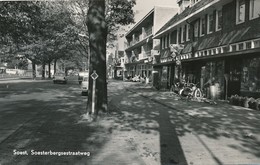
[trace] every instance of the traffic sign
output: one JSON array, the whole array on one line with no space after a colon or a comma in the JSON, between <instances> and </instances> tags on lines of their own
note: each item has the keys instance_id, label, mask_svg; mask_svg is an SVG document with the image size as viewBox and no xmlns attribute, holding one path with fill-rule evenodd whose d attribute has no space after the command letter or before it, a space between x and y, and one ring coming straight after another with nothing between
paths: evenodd
<instances>
[{"instance_id":1,"label":"traffic sign","mask_svg":"<svg viewBox=\"0 0 260 165\"><path fill-rule=\"evenodd\" d=\"M96 71L93 71L92 75L91 73L91 77L94 81L95 80L98 78L98 73L97 75Z\"/></svg>"}]
</instances>

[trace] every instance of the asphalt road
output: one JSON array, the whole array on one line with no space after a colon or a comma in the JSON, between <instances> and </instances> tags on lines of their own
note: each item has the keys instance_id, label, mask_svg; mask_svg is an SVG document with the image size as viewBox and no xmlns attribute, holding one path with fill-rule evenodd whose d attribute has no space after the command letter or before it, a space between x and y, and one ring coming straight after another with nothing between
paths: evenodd
<instances>
[{"instance_id":1,"label":"asphalt road","mask_svg":"<svg viewBox=\"0 0 260 165\"><path fill-rule=\"evenodd\" d=\"M50 80L20 80L0 81L0 164L36 164L55 163L55 160L61 157L45 157L44 160L36 156L24 157L18 156L14 154L14 150L24 151L37 150L70 151L79 149L86 150L90 150L81 146L86 137L90 137L91 132L89 126L85 125L77 125L81 117L85 110L87 101L87 96L81 96L81 91L80 86L77 81L77 77L69 77L68 84L55 84ZM72 140L76 137L77 141ZM84 133L81 129L85 129Z\"/></svg>"},{"instance_id":2,"label":"asphalt road","mask_svg":"<svg viewBox=\"0 0 260 165\"><path fill-rule=\"evenodd\" d=\"M82 97L80 87L78 84L76 77L70 77L67 84L55 84L50 80L18 80L0 81L0 136L0 143L5 140L9 136L23 125L31 120L38 114L42 111L48 110L52 108L60 108L61 104L65 101L69 104L69 102L79 104L83 103L87 101L87 97Z\"/></svg>"}]
</instances>

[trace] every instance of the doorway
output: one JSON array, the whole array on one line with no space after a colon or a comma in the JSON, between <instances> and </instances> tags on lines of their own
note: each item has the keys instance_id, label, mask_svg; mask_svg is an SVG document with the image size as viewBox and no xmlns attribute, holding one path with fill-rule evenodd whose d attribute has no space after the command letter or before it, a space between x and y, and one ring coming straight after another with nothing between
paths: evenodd
<instances>
[{"instance_id":1,"label":"doorway","mask_svg":"<svg viewBox=\"0 0 260 165\"><path fill-rule=\"evenodd\" d=\"M229 84L225 85L225 91L227 92L227 96L230 97L232 95L236 95L234 94L240 95L241 78L242 60L237 58L235 59L230 59L226 60L225 69L225 74L228 75L228 83ZM227 87L227 91L226 89Z\"/></svg>"}]
</instances>

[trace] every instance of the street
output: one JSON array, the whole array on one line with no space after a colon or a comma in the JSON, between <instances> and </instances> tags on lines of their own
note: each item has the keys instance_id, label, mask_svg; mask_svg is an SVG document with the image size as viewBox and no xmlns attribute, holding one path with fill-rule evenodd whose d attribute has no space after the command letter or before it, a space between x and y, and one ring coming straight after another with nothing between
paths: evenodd
<instances>
[{"instance_id":1,"label":"street","mask_svg":"<svg viewBox=\"0 0 260 165\"><path fill-rule=\"evenodd\" d=\"M58 163L75 162L74 159L81 160L77 157L69 156L65 160L64 157L52 156L45 157L41 156L30 156L30 152L31 150L40 151L75 151L89 152L94 145L98 145L98 142L92 145L85 142L91 135L98 133L99 128L98 127L94 130L88 125L79 123L81 115L85 110L87 98L86 96L81 96L81 91L76 78L70 77L68 84L55 84L50 80L20 80L0 81L1 90L0 107L1 114L0 117L0 164L53 164ZM15 155L14 150L21 151L19 152L27 151L29 156ZM85 158L89 160L89 157Z\"/></svg>"},{"instance_id":2,"label":"street","mask_svg":"<svg viewBox=\"0 0 260 165\"><path fill-rule=\"evenodd\" d=\"M0 164L78 164L105 165L120 164L153 165L162 164L183 165L187 164L192 165L254 164L260 163L260 112L241 107L233 106L223 102L216 105L180 100L176 96L172 96L167 92L157 91L145 85L138 83L109 80L108 89L108 97L110 114L99 119L97 123L86 122L82 117L85 111L88 96L81 96L81 90L75 77L70 77L67 84L53 84L51 80L20 80L0 81ZM31 150L38 151L69 152L90 152L90 156L49 156L31 155Z\"/></svg>"}]
</instances>

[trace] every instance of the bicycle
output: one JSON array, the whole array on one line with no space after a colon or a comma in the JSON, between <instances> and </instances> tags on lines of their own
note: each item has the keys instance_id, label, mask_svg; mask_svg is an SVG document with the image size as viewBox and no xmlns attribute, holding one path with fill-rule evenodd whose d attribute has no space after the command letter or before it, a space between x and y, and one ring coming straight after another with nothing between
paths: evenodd
<instances>
[{"instance_id":1,"label":"bicycle","mask_svg":"<svg viewBox=\"0 0 260 165\"><path fill-rule=\"evenodd\" d=\"M185 88L183 89L183 93L185 93L186 90L186 94L188 100L192 100L201 101L204 97L204 96L201 90L198 86L198 82L197 84L191 83L187 83ZM184 95L185 97L185 94L183 94Z\"/></svg>"}]
</instances>

